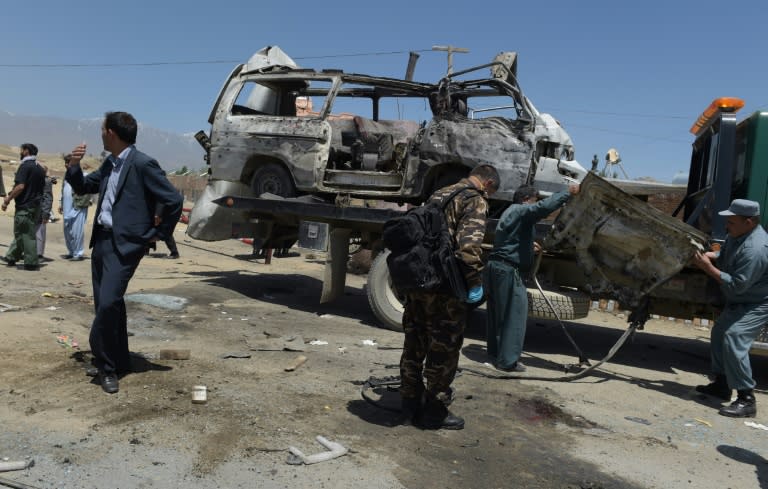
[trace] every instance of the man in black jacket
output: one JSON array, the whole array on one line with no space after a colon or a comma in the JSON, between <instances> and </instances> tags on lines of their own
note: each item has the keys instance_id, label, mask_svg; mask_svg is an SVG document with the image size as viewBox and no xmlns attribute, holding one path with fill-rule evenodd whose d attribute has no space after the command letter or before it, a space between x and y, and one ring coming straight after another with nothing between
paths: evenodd
<instances>
[{"instance_id":1,"label":"man in black jacket","mask_svg":"<svg viewBox=\"0 0 768 489\"><path fill-rule=\"evenodd\" d=\"M86 144L81 144L73 150L66 178L77 194L99 193L90 246L92 250L92 269L95 315L89 339L96 371L92 370L88 373L97 374L103 389L110 394L118 391L118 374L130 371L126 313L124 295L128 285L149 243L166 239L173 231L182 211L182 197L169 181L156 160L136 149L137 122L131 114L124 112L107 112L102 127L103 148L110 153L98 170L84 176L79 164L86 152ZM164 206L159 225L155 226L155 211L157 205Z\"/></svg>"}]
</instances>

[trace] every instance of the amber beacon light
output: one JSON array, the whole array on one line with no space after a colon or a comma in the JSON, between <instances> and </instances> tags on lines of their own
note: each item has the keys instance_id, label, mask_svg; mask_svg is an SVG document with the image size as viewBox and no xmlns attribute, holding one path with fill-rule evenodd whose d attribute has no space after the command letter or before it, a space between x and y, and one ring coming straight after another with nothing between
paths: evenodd
<instances>
[{"instance_id":1,"label":"amber beacon light","mask_svg":"<svg viewBox=\"0 0 768 489\"><path fill-rule=\"evenodd\" d=\"M734 97L722 97L714 100L698 118L689 131L696 136L703 128L707 126L714 116L715 116L720 112L736 112L744 107L744 100Z\"/></svg>"}]
</instances>

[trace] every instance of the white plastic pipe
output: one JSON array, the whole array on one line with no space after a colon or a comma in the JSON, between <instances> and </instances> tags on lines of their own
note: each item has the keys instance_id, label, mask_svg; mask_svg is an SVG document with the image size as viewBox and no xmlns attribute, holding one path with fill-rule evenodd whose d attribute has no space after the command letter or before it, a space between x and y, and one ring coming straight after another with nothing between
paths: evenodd
<instances>
[{"instance_id":1,"label":"white plastic pipe","mask_svg":"<svg viewBox=\"0 0 768 489\"><path fill-rule=\"evenodd\" d=\"M304 455L300 450L292 446L289 447L289 452L302 460L307 465L322 462L336 458L346 454L349 450L339 443L330 441L322 436L317 436L316 439L321 445L325 446L329 450L308 456Z\"/></svg>"},{"instance_id":2,"label":"white plastic pipe","mask_svg":"<svg viewBox=\"0 0 768 489\"><path fill-rule=\"evenodd\" d=\"M0 472L10 471L23 470L34 465L34 461L32 459L24 461L8 461L0 462Z\"/></svg>"}]
</instances>

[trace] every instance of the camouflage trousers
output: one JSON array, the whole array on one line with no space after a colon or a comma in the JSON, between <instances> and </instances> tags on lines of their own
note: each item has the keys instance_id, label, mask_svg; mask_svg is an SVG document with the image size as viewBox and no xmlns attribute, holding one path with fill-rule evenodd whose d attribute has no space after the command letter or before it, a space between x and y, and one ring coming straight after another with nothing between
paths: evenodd
<instances>
[{"instance_id":1,"label":"camouflage trousers","mask_svg":"<svg viewBox=\"0 0 768 489\"><path fill-rule=\"evenodd\" d=\"M455 297L444 295L420 293L412 293L406 298L403 325L405 335L403 352L400 363L401 384L400 393L402 399L420 399L426 391L427 400L437 399L447 406L452 401L453 395L451 385L455 376L467 318L467 305Z\"/></svg>"}]
</instances>

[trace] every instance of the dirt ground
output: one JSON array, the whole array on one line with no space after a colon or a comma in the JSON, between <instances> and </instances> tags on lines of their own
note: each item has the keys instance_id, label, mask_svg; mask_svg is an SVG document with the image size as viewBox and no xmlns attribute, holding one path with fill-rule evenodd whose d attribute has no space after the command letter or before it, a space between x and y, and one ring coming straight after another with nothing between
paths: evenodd
<instances>
[{"instance_id":1,"label":"dirt ground","mask_svg":"<svg viewBox=\"0 0 768 489\"><path fill-rule=\"evenodd\" d=\"M690 393L692 386L706 382L708 347L706 328L654 319L594 375L574 382L493 379L464 370L455 382L458 398L452 409L467 419L463 431L423 431L397 424L397 415L362 400L360 383L368 378L396 375L402 335L378 327L367 304L363 277L350 275L344 297L332 304L318 305L322 262L306 253L273 260L271 266L250 258L250 248L239 241L204 243L187 239L182 223L177 230L181 259L163 259L164 245L143 261L130 285L128 309L135 372L121 378L119 394L108 395L83 372L88 360L88 330L92 315L89 261L70 262L61 258L65 251L60 222L48 225L47 260L39 273L3 267L0 299L0 323L0 461L34 460L27 470L0 473L0 481L12 480L37 488L510 488L669 488L673 487L768 488L768 432L716 414L717 403ZM576 360L557 322L529 321L525 359L529 376L563 376L560 364ZM567 323L571 333L592 360L602 358L624 330L624 318L596 311L583 321ZM460 362L461 368L496 375L485 366L482 308L473 314ZM313 465L289 465L289 445L311 455L325 449L314 440L319 434L350 449L346 456ZM752 421L768 426L768 358L755 357L752 364L758 379L758 417ZM0 214L0 253L6 252L12 232L11 213ZM189 349L189 360L159 360L162 349ZM192 404L191 393L194 385L207 385L208 403ZM380 387L369 394L390 407L397 394ZM302 354L307 362L289 373L284 369ZM305 351L281 351L286 342ZM68 345L74 337L80 348Z\"/></svg>"}]
</instances>

